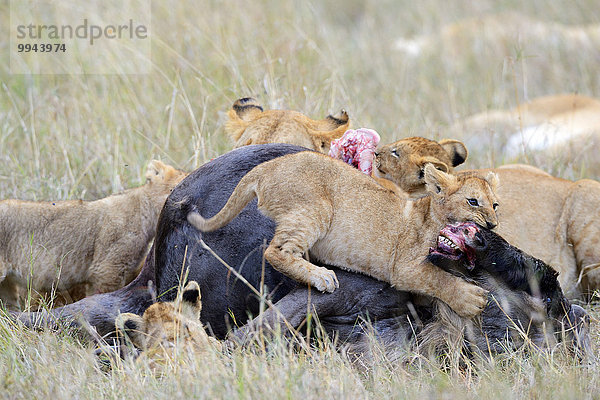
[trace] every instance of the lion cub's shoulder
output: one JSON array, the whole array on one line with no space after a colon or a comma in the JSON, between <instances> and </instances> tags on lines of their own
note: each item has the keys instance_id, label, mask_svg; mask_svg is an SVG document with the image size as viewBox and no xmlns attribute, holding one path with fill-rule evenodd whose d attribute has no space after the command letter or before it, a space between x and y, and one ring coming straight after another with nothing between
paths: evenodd
<instances>
[{"instance_id":1,"label":"lion cub's shoulder","mask_svg":"<svg viewBox=\"0 0 600 400\"><path fill-rule=\"evenodd\" d=\"M225 126L225 131L234 142L236 147L254 144L279 143L286 143L302 146L325 153L329 151L331 141L341 136L349 126L349 119L347 114L343 109L337 115L330 115L321 120L314 120L297 111L287 110L265 110L254 98L243 98L236 101L228 113L229 118Z\"/></svg>"}]
</instances>

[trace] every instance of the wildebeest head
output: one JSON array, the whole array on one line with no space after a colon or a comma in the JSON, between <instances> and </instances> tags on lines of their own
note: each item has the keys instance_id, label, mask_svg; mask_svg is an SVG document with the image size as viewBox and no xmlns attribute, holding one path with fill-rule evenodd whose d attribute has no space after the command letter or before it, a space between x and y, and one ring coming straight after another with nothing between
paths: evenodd
<instances>
[{"instance_id":1,"label":"wildebeest head","mask_svg":"<svg viewBox=\"0 0 600 400\"><path fill-rule=\"evenodd\" d=\"M565 338L574 342L576 349L585 351L589 345L588 331L589 317L582 307L571 304L564 295L557 279L558 273L544 262L525 253L511 245L496 233L472 223L460 223L445 226L440 232L437 241L436 247L430 249L428 260L449 272L473 281L489 290L492 298L482 315L482 326L494 325L501 328L510 321L521 325L537 345L547 344L548 336L543 334L550 326L558 339ZM504 330L510 330L508 324Z\"/></svg>"}]
</instances>

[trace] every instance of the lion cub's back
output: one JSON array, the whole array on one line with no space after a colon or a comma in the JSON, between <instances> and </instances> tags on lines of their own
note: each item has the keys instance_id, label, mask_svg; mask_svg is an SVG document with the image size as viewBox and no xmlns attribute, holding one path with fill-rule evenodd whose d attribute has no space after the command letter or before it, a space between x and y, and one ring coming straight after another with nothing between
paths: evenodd
<instances>
[{"instance_id":1,"label":"lion cub's back","mask_svg":"<svg viewBox=\"0 0 600 400\"><path fill-rule=\"evenodd\" d=\"M331 264L356 270L356 263L367 265L373 256L371 249L377 246L378 242L393 243L398 231L393 225L394 218L390 218L387 212L391 209L401 209L401 200L390 191L378 185L374 179L345 163L322 154L314 152L302 152L284 156L263 164L265 168L259 195L259 207L278 223L291 220L305 228L311 224L320 231L326 223L325 231L321 231L322 238L314 245L313 250L320 260ZM387 263L389 259L388 255L380 254L381 261ZM372 271L364 271L372 275Z\"/></svg>"},{"instance_id":2,"label":"lion cub's back","mask_svg":"<svg viewBox=\"0 0 600 400\"><path fill-rule=\"evenodd\" d=\"M337 205L360 198L367 198L375 192L386 193L390 191L383 188L371 177L344 162L314 151L305 151L283 156L267 162L259 166L262 175L260 179L263 187L269 191L271 196L278 194L293 194L292 203L298 203L302 200L316 199L325 199Z\"/></svg>"},{"instance_id":3,"label":"lion cub's back","mask_svg":"<svg viewBox=\"0 0 600 400\"><path fill-rule=\"evenodd\" d=\"M71 262L70 258L76 258L88 258L86 241L93 239L97 224L102 222L95 213L89 213L88 203L81 201L39 202L16 200L5 200L0 202L0 251L8 261L20 265L28 265L27 260L31 253L26 250L33 244L39 261L45 262L59 255L64 263ZM46 260L43 254L51 257ZM79 249L87 254L81 255Z\"/></svg>"},{"instance_id":4,"label":"lion cub's back","mask_svg":"<svg viewBox=\"0 0 600 400\"><path fill-rule=\"evenodd\" d=\"M60 225L66 230L73 228L76 225L88 223L87 219L96 219L96 215L90 216L89 211L88 203L80 200L48 202L37 202L11 199L0 201L0 225L2 225L4 230L14 233L25 231L32 232L41 232L46 228L53 225Z\"/></svg>"},{"instance_id":5,"label":"lion cub's back","mask_svg":"<svg viewBox=\"0 0 600 400\"><path fill-rule=\"evenodd\" d=\"M292 144L305 147L310 149L314 149L314 144L305 126L297 120L300 113L284 110L268 110L263 112L261 116L255 120L246 128L241 136L236 142L235 148L253 144L284 143Z\"/></svg>"}]
</instances>

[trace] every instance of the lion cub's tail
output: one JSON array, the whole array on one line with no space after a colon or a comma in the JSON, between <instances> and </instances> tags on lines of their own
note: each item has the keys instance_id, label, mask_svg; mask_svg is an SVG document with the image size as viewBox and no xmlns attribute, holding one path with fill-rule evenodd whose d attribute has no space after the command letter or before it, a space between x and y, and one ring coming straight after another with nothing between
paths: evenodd
<instances>
[{"instance_id":1,"label":"lion cub's tail","mask_svg":"<svg viewBox=\"0 0 600 400\"><path fill-rule=\"evenodd\" d=\"M190 212L187 217L188 222L197 229L203 232L210 232L218 229L226 225L245 208L248 203L256 197L256 191L258 180L260 174L255 167L241 179L223 208L213 217L206 219L195 211Z\"/></svg>"}]
</instances>

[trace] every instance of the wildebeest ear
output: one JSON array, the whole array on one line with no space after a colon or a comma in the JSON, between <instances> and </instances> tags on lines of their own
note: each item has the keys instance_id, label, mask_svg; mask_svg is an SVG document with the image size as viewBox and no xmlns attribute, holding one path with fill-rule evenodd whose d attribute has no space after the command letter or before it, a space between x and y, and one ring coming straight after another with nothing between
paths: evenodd
<instances>
[{"instance_id":1,"label":"wildebeest ear","mask_svg":"<svg viewBox=\"0 0 600 400\"><path fill-rule=\"evenodd\" d=\"M499 185L499 179L498 175L494 172L490 172L486 175L485 179L488 183L494 192L495 191L496 191Z\"/></svg>"},{"instance_id":2,"label":"wildebeest ear","mask_svg":"<svg viewBox=\"0 0 600 400\"><path fill-rule=\"evenodd\" d=\"M454 176L441 171L435 168L433 164L427 163L424 168L424 177L426 189L429 192L433 194L444 194L453 186L458 182Z\"/></svg>"},{"instance_id":3,"label":"wildebeest ear","mask_svg":"<svg viewBox=\"0 0 600 400\"><path fill-rule=\"evenodd\" d=\"M452 162L452 166L455 167L465 162L468 156L468 152L466 146L461 141L452 139L444 139L438 142L442 147L448 154Z\"/></svg>"},{"instance_id":4,"label":"wildebeest ear","mask_svg":"<svg viewBox=\"0 0 600 400\"><path fill-rule=\"evenodd\" d=\"M144 319L138 315L131 313L120 313L115 320L115 327L118 335L122 335L126 340L128 342L139 348L143 348L145 342L144 341L146 334L146 325Z\"/></svg>"},{"instance_id":5,"label":"wildebeest ear","mask_svg":"<svg viewBox=\"0 0 600 400\"><path fill-rule=\"evenodd\" d=\"M237 115L240 119L246 121L250 121L254 119L257 115L263 112L263 108L258 102L257 100L251 97L245 97L247 98L242 98L235 101L232 107L232 109Z\"/></svg>"}]
</instances>

